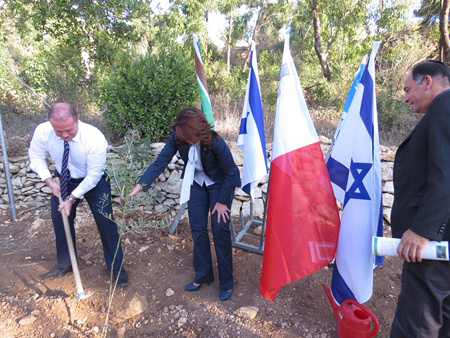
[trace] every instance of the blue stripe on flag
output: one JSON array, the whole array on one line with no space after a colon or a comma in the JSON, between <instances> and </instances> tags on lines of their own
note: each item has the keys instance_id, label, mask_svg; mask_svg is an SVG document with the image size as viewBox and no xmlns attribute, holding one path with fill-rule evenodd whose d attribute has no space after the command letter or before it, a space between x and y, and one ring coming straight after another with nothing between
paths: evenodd
<instances>
[{"instance_id":1,"label":"blue stripe on flag","mask_svg":"<svg viewBox=\"0 0 450 338\"><path fill-rule=\"evenodd\" d=\"M380 209L378 225L377 232L377 236L379 237L383 237L383 206L381 202L380 205ZM382 256L375 256L375 263L376 265L380 265L384 264L384 257Z\"/></svg>"},{"instance_id":2,"label":"blue stripe on flag","mask_svg":"<svg viewBox=\"0 0 450 338\"><path fill-rule=\"evenodd\" d=\"M345 191L346 190L349 174L349 169L345 166L331 157L330 156L327 163L327 167L332 184L333 183L338 186Z\"/></svg>"},{"instance_id":3,"label":"blue stripe on flag","mask_svg":"<svg viewBox=\"0 0 450 338\"><path fill-rule=\"evenodd\" d=\"M364 86L364 91L361 104L360 112L361 118L373 142L373 108L373 80L370 74L368 69L366 68L360 83Z\"/></svg>"},{"instance_id":4,"label":"blue stripe on flag","mask_svg":"<svg viewBox=\"0 0 450 338\"><path fill-rule=\"evenodd\" d=\"M358 72L353 82L350 90L345 103L343 111L348 113L348 111L353 100L353 98L355 94L359 83L363 74L365 68L365 64L361 64Z\"/></svg>"},{"instance_id":5,"label":"blue stripe on flag","mask_svg":"<svg viewBox=\"0 0 450 338\"><path fill-rule=\"evenodd\" d=\"M337 264L335 264L333 268L332 281L332 283L331 287L333 296L338 303L341 304L347 299L355 299L354 295L345 282L339 272L339 270Z\"/></svg>"},{"instance_id":6,"label":"blue stripe on flag","mask_svg":"<svg viewBox=\"0 0 450 338\"><path fill-rule=\"evenodd\" d=\"M258 83L255 72L253 66L252 60L253 52L250 58L250 67L251 71L250 78L249 101L250 106L252 114L256 124L261 142L262 150L263 150L264 158L267 158L266 151L266 145L265 141L264 128L263 113ZM265 163L267 168L267 163Z\"/></svg>"}]
</instances>

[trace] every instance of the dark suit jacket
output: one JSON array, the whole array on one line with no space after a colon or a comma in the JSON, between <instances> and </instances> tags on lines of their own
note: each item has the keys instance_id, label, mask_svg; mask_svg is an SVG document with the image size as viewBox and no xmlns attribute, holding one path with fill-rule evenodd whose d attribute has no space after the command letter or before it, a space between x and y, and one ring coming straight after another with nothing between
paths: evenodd
<instances>
[{"instance_id":1,"label":"dark suit jacket","mask_svg":"<svg viewBox=\"0 0 450 338\"><path fill-rule=\"evenodd\" d=\"M393 237L400 238L406 230L410 229L419 235L434 241L450 240L450 232L448 224L450 217L450 90L446 90L434 99L425 115L399 147L396 154L394 165L394 185L395 195L391 218L391 222Z\"/></svg>"},{"instance_id":2,"label":"dark suit jacket","mask_svg":"<svg viewBox=\"0 0 450 338\"><path fill-rule=\"evenodd\" d=\"M221 190L219 195L218 202L222 204L227 204L235 187L240 186L240 173L234 161L231 153L223 138L213 138L213 142L209 148L205 149L205 147L201 146L201 152L200 156L204 172L213 182L221 184ZM179 143L174 132L172 132L169 139L156 160L152 163L138 182L144 186L145 191L164 170L171 161L177 150L185 164L188 162L188 155L190 144L184 142ZM185 167L182 172L182 178L184 177Z\"/></svg>"}]
</instances>

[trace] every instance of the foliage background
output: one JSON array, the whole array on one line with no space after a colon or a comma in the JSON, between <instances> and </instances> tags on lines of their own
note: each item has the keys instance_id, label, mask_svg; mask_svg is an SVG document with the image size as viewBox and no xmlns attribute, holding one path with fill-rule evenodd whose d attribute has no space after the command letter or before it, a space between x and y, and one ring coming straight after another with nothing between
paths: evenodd
<instances>
[{"instance_id":1,"label":"foliage background","mask_svg":"<svg viewBox=\"0 0 450 338\"><path fill-rule=\"evenodd\" d=\"M251 39L256 42L267 139L271 143L285 28L289 22L291 30L291 48L309 108L319 134L331 137L339 120L346 96L363 55L369 53L374 41L381 40L382 44L377 57L377 80L378 106L382 144L397 145L419 119L410 113L402 101L402 84L408 70L416 62L429 58L438 58L439 27L433 17L436 11L433 1L423 1L413 16L411 10L412 0L383 1L359 0L286 1L282 0L172 0L165 11L158 11L156 3L148 0L68 1L35 2L27 0L0 0L0 103L7 134L23 136L32 134L35 124L46 119L46 105L17 80L29 86L47 102L65 100L73 102L81 113L84 120L100 128L111 142L121 142L123 137L135 131L148 141L165 141L176 111L189 106L199 105L191 34L196 32L202 44L203 60L218 131L227 138L234 140L238 131L248 73L249 48ZM222 29L223 46L218 46L207 35L213 23L210 18L212 13L222 13L226 23ZM323 74L323 62L330 68L330 79ZM314 27L315 14L321 27L318 35ZM316 48L319 42L322 49L320 58Z\"/></svg>"}]
</instances>

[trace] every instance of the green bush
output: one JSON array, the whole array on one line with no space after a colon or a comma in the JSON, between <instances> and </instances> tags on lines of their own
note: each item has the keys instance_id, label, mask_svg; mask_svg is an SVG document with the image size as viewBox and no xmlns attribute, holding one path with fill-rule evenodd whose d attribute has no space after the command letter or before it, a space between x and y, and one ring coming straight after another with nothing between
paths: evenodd
<instances>
[{"instance_id":1,"label":"green bush","mask_svg":"<svg viewBox=\"0 0 450 338\"><path fill-rule=\"evenodd\" d=\"M258 68L260 79L260 86L261 94L264 105L266 115L270 113L271 115L275 114L278 95L278 87L280 76L280 68L282 60L282 51L269 52L268 50L260 50L258 57Z\"/></svg>"},{"instance_id":2,"label":"green bush","mask_svg":"<svg viewBox=\"0 0 450 338\"><path fill-rule=\"evenodd\" d=\"M385 91L377 95L377 102L379 122L380 138L381 145L390 146L398 146L411 131L423 116L422 114L413 114L410 108L404 103L402 98L393 94L392 92Z\"/></svg>"},{"instance_id":3,"label":"green bush","mask_svg":"<svg viewBox=\"0 0 450 338\"><path fill-rule=\"evenodd\" d=\"M165 141L177 112L184 108L192 106L198 97L197 85L195 74L194 60L189 51L184 50L182 46L175 42L166 41L153 51L141 56L132 52L124 52L118 55L115 62L116 71L107 76L100 90L100 102L105 109L104 116L107 126L122 136L133 130L138 131L142 136L154 141Z\"/></svg>"},{"instance_id":4,"label":"green bush","mask_svg":"<svg viewBox=\"0 0 450 338\"><path fill-rule=\"evenodd\" d=\"M21 74L26 83L38 93L46 98L51 103L57 101L67 101L75 103L78 106L86 106L90 99L90 87L91 81L88 75L88 70L85 63L82 58L80 51L63 45L55 45L53 48L43 49L25 58Z\"/></svg>"},{"instance_id":5,"label":"green bush","mask_svg":"<svg viewBox=\"0 0 450 338\"><path fill-rule=\"evenodd\" d=\"M218 59L220 60L207 60L204 64L205 71L208 83L208 87L210 94L217 94L228 95L234 99L240 99L244 97L247 83L248 69L244 73L243 67L239 66L233 66L228 74L227 65L225 61Z\"/></svg>"},{"instance_id":6,"label":"green bush","mask_svg":"<svg viewBox=\"0 0 450 338\"><path fill-rule=\"evenodd\" d=\"M377 97L377 101L379 120L379 124L381 129L392 128L397 127L401 127L406 116L408 112L408 107L404 104L403 100L397 97L388 91L384 91Z\"/></svg>"}]
</instances>

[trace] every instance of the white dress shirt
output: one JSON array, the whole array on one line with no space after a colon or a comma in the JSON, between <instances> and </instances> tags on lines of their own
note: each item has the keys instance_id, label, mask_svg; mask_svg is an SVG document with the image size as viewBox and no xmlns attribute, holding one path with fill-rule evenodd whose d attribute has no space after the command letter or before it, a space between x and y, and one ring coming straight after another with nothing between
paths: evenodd
<instances>
[{"instance_id":1,"label":"white dress shirt","mask_svg":"<svg viewBox=\"0 0 450 338\"><path fill-rule=\"evenodd\" d=\"M195 166L194 180L202 187L205 182L206 186L209 186L215 183L215 182L208 177L205 173L201 162L200 155L196 157ZM190 146L192 147L196 147L197 154L200 154L200 143L196 143L196 144Z\"/></svg>"},{"instance_id":2,"label":"white dress shirt","mask_svg":"<svg viewBox=\"0 0 450 338\"><path fill-rule=\"evenodd\" d=\"M78 121L78 131L75 137L69 142L70 148L68 167L70 171L70 177L76 179L83 179L76 189L73 190L71 194L77 198L82 198L84 194L96 186L103 174L106 161L107 142L101 131L91 125ZM46 157L48 152L54 161L58 172L61 173L62 160L64 149L64 140L57 136L50 122L46 122L41 124L36 128L30 145L29 152L31 167L40 177L43 181L52 176L47 166Z\"/></svg>"},{"instance_id":3,"label":"white dress shirt","mask_svg":"<svg viewBox=\"0 0 450 338\"><path fill-rule=\"evenodd\" d=\"M191 187L194 181L198 183L202 187L204 183L207 186L214 184L215 182L210 179L205 173L201 162L200 153L200 144L199 142L190 146L188 156L188 161L186 164L180 195L180 205L181 205L189 201L190 197L190 193Z\"/></svg>"}]
</instances>

